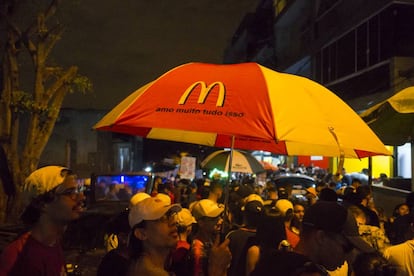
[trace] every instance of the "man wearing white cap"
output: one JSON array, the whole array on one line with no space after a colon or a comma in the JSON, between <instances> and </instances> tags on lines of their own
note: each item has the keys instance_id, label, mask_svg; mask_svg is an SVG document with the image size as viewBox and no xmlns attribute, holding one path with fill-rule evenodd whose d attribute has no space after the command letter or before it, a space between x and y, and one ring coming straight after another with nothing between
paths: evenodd
<instances>
[{"instance_id":1,"label":"man wearing white cap","mask_svg":"<svg viewBox=\"0 0 414 276\"><path fill-rule=\"evenodd\" d=\"M242 208L243 214L243 225L239 229L231 231L227 236L230 240L229 248L232 254L232 260L231 265L228 271L228 276L246 275L246 258L248 246L249 241L253 239L256 235L257 226L264 213L264 202L262 198L257 194L251 194L245 198L245 204Z\"/></svg>"},{"instance_id":2,"label":"man wearing white cap","mask_svg":"<svg viewBox=\"0 0 414 276\"><path fill-rule=\"evenodd\" d=\"M83 210L83 202L85 198L78 188L76 177L68 168L57 166L47 166L33 172L25 181L25 190L31 192L34 197L23 213L21 218L30 230L22 235L5 248L0 258L0 275L65 275L65 262L61 245L61 238L69 222L80 217Z\"/></svg>"},{"instance_id":3,"label":"man wearing white cap","mask_svg":"<svg viewBox=\"0 0 414 276\"><path fill-rule=\"evenodd\" d=\"M176 214L182 209L179 204L168 205L158 198L152 197L143 200L130 209L129 218L129 223L132 229L129 244L132 260L129 275L164 276L169 275L167 264L171 250L175 248L178 241L178 233L176 223ZM210 276L225 276L226 267L229 263L229 252L227 246L229 242L219 245L216 243L212 248L212 253L208 261Z\"/></svg>"},{"instance_id":4,"label":"man wearing white cap","mask_svg":"<svg viewBox=\"0 0 414 276\"><path fill-rule=\"evenodd\" d=\"M191 248L191 259L193 268L192 271L192 275L198 276L199 275L208 275L208 262L210 251L216 239L220 234L221 226L223 222L222 215L224 211L224 208L213 201L208 199L203 199L194 204L192 211L193 216L196 218L198 225Z\"/></svg>"},{"instance_id":5,"label":"man wearing white cap","mask_svg":"<svg viewBox=\"0 0 414 276\"><path fill-rule=\"evenodd\" d=\"M185 208L181 208L183 209L178 213L176 218L177 222L177 227L179 238L176 248L172 254L172 269L176 275L188 275L191 268L191 265L189 261L190 244L188 240L188 237L192 231L192 225L197 223L195 219L189 210Z\"/></svg>"},{"instance_id":6,"label":"man wearing white cap","mask_svg":"<svg viewBox=\"0 0 414 276\"><path fill-rule=\"evenodd\" d=\"M166 269L167 258L176 245L178 240L178 235L175 218L175 214L181 210L180 205L176 204L171 205L167 204L158 198L152 197L141 201L131 208L129 215L129 223L132 229L129 247L130 245L132 256L132 262L130 271L130 275L169 275Z\"/></svg>"}]
</instances>

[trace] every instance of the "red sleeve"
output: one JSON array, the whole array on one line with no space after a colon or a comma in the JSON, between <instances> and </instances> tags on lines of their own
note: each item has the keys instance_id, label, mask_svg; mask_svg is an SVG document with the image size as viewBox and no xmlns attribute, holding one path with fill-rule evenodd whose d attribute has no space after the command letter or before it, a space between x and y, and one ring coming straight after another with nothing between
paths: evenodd
<instances>
[{"instance_id":1,"label":"red sleeve","mask_svg":"<svg viewBox=\"0 0 414 276\"><path fill-rule=\"evenodd\" d=\"M200 274L202 270L202 265L201 260L203 253L203 244L202 242L198 240L194 240L192 246L193 244L193 249L194 267L193 275L197 276L200 275Z\"/></svg>"},{"instance_id":2,"label":"red sleeve","mask_svg":"<svg viewBox=\"0 0 414 276\"><path fill-rule=\"evenodd\" d=\"M5 248L0 256L0 276L7 276L13 267L19 255L22 251L25 244L27 240L30 235L30 232L26 232L17 239L11 243Z\"/></svg>"}]
</instances>

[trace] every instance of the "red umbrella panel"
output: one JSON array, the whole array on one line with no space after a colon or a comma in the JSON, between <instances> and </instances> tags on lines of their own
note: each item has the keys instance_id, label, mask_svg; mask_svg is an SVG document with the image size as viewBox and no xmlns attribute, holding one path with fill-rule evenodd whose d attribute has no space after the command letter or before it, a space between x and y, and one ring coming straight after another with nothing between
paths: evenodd
<instances>
[{"instance_id":1,"label":"red umbrella panel","mask_svg":"<svg viewBox=\"0 0 414 276\"><path fill-rule=\"evenodd\" d=\"M175 68L130 95L93 127L97 129L130 134L149 138L192 143L225 148L230 147L249 150L263 150L286 155L305 155L340 156L358 158L375 155L390 155L388 151L375 134L351 108L332 92L315 82L303 77L276 72L255 63L246 63L227 65L221 65L198 63L190 63ZM234 145L231 143L234 136Z\"/></svg>"}]
</instances>

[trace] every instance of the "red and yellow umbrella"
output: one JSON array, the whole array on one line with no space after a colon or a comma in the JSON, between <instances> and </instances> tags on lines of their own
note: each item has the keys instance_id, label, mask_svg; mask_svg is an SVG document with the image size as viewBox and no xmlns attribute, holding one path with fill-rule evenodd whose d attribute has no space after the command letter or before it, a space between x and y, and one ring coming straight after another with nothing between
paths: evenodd
<instances>
[{"instance_id":1,"label":"red and yellow umbrella","mask_svg":"<svg viewBox=\"0 0 414 276\"><path fill-rule=\"evenodd\" d=\"M372 131L354 111L336 95L318 83L303 77L274 71L255 63L244 63L228 65L222 65L199 63L188 63L172 69L154 81L138 89L119 104L93 127L98 130L104 130L142 136L148 138L184 142L219 147L228 147L251 150L263 150L286 155L305 155L340 156L358 158L376 155L390 155L389 151Z\"/></svg>"}]
</instances>

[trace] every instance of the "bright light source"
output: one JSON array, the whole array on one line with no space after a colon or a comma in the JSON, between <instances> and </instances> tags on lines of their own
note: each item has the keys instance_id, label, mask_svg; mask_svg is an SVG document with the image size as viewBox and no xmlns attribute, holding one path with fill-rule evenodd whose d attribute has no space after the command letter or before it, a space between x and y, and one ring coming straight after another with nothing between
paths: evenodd
<instances>
[{"instance_id":1,"label":"bright light source","mask_svg":"<svg viewBox=\"0 0 414 276\"><path fill-rule=\"evenodd\" d=\"M210 171L209 179L210 177L211 179L215 177L220 176L220 178L226 178L228 177L228 173L217 169L215 167L214 169Z\"/></svg>"},{"instance_id":2,"label":"bright light source","mask_svg":"<svg viewBox=\"0 0 414 276\"><path fill-rule=\"evenodd\" d=\"M152 168L151 167L147 167L143 170L145 170L145 172L151 172L152 170Z\"/></svg>"}]
</instances>

